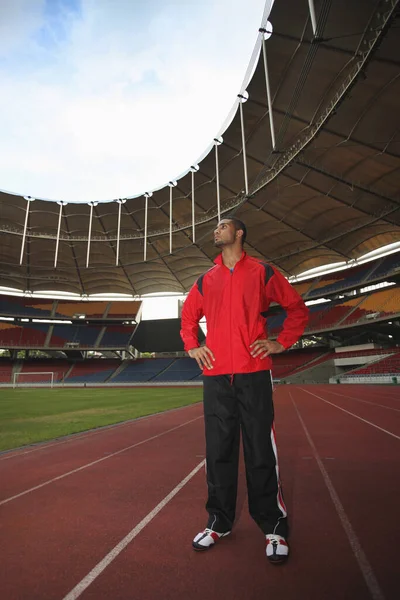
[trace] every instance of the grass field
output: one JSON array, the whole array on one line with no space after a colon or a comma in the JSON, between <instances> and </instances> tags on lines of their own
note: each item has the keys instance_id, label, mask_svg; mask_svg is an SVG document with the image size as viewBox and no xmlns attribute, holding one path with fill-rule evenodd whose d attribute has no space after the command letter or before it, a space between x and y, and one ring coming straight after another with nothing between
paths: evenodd
<instances>
[{"instance_id":1,"label":"grass field","mask_svg":"<svg viewBox=\"0 0 400 600\"><path fill-rule=\"evenodd\" d=\"M199 402L202 396L202 388L141 388L51 389L7 389L0 389L0 451L51 439L86 430L125 421L131 419Z\"/></svg>"}]
</instances>

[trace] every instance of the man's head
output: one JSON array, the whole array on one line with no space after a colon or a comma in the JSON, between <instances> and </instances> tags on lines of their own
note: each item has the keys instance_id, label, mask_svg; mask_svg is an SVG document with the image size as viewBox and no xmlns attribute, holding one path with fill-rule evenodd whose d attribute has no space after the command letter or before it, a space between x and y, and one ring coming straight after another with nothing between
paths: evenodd
<instances>
[{"instance_id":1,"label":"man's head","mask_svg":"<svg viewBox=\"0 0 400 600\"><path fill-rule=\"evenodd\" d=\"M221 247L238 244L242 247L246 238L247 232L245 224L234 216L229 215L220 220L214 232L214 242L216 247Z\"/></svg>"}]
</instances>

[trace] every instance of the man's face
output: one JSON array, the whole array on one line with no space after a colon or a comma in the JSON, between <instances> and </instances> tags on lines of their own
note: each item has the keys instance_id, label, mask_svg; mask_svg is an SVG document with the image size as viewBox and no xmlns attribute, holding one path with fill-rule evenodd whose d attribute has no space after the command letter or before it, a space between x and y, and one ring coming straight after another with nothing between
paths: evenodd
<instances>
[{"instance_id":1,"label":"man's face","mask_svg":"<svg viewBox=\"0 0 400 600\"><path fill-rule=\"evenodd\" d=\"M217 248L226 246L234 244L236 240L236 231L233 222L227 219L222 219L214 231L214 244Z\"/></svg>"}]
</instances>

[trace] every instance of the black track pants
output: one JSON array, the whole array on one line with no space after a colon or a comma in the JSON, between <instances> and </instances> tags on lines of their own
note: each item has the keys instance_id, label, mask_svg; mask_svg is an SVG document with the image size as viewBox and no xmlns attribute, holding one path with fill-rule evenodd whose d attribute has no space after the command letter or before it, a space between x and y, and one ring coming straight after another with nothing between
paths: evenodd
<instances>
[{"instance_id":1,"label":"black track pants","mask_svg":"<svg viewBox=\"0 0 400 600\"><path fill-rule=\"evenodd\" d=\"M287 538L288 530L286 508L283 499L279 478L274 430L273 426L274 414L270 371L261 371L253 373L231 375L205 376L203 393L205 422L208 498L206 508L209 514L208 527L220 533L231 530L235 517L238 475L239 446L241 429L246 470L249 510L250 514L265 534L275 532Z\"/></svg>"}]
</instances>

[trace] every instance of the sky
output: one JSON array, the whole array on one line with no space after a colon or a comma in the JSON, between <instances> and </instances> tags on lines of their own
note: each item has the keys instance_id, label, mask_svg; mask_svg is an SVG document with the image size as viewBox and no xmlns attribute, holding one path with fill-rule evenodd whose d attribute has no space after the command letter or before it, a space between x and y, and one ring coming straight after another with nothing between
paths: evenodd
<instances>
[{"instance_id":1,"label":"sky","mask_svg":"<svg viewBox=\"0 0 400 600\"><path fill-rule=\"evenodd\" d=\"M265 8L265 0L107 0L13 0L0 3L0 189L37 198L83 202L134 196L160 187L187 170L203 154L219 131L234 103L250 60Z\"/></svg>"}]
</instances>

